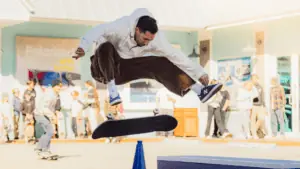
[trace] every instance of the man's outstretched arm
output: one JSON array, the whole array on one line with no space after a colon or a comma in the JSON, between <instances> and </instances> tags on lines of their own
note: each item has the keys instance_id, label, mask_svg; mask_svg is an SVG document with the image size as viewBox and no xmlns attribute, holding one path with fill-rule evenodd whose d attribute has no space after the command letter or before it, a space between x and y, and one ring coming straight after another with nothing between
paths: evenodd
<instances>
[{"instance_id":1,"label":"man's outstretched arm","mask_svg":"<svg viewBox=\"0 0 300 169\"><path fill-rule=\"evenodd\" d=\"M84 56L85 54L93 43L100 39L101 37L106 38L109 36L113 36L115 34L119 31L123 31L119 29L123 29L124 25L124 22L126 25L126 21L125 18L121 18L109 23L107 23L101 24L94 27L87 32L81 39L78 47L75 53L76 55L72 57L76 59L77 59Z\"/></svg>"},{"instance_id":2,"label":"man's outstretched arm","mask_svg":"<svg viewBox=\"0 0 300 169\"><path fill-rule=\"evenodd\" d=\"M101 24L96 26L90 30L81 38L80 43L75 53L76 55L72 57L76 59L77 59L84 56L86 51L90 48L89 47L107 31L107 24Z\"/></svg>"},{"instance_id":3,"label":"man's outstretched arm","mask_svg":"<svg viewBox=\"0 0 300 169\"><path fill-rule=\"evenodd\" d=\"M209 82L209 79L207 74L201 66L200 64L195 63L182 52L180 50L173 48L164 35L161 31L159 31L156 36L155 40L154 41L154 46L155 50L154 53L158 53L158 54L166 57L173 63L186 73L193 79L199 81L205 86L207 86Z\"/></svg>"}]
</instances>

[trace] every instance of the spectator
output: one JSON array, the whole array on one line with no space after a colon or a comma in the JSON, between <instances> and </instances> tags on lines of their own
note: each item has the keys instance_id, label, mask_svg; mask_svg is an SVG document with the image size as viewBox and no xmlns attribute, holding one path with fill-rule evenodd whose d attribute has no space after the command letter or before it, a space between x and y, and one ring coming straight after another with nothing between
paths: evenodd
<instances>
[{"instance_id":1,"label":"spectator","mask_svg":"<svg viewBox=\"0 0 300 169\"><path fill-rule=\"evenodd\" d=\"M230 105L230 95L228 91L226 90L224 84L221 90L220 89L220 93L222 96L222 100L220 105L221 111L221 119L226 131L228 131L227 128L227 117ZM221 133L217 131L219 131L219 129L217 123L216 118L214 118L214 131L213 136L214 138L218 138Z\"/></svg>"},{"instance_id":2,"label":"spectator","mask_svg":"<svg viewBox=\"0 0 300 169\"><path fill-rule=\"evenodd\" d=\"M257 134L258 132L262 132L262 138L265 134L266 136L265 117L266 113L264 96L264 92L262 87L259 83L259 77L256 75L252 75L251 79L254 86L253 87L257 90L258 94L258 97L253 99L253 106L251 116L251 133L255 140L259 138ZM261 131L258 131L259 130Z\"/></svg>"},{"instance_id":3,"label":"spectator","mask_svg":"<svg viewBox=\"0 0 300 169\"><path fill-rule=\"evenodd\" d=\"M253 88L253 84L250 82L245 82L243 87L239 89L237 98L238 106L239 109L241 114L242 114L241 119L243 132L245 136L247 139L251 138L250 129L250 113L253 106L253 99L259 96L255 88Z\"/></svg>"},{"instance_id":4,"label":"spectator","mask_svg":"<svg viewBox=\"0 0 300 169\"><path fill-rule=\"evenodd\" d=\"M100 106L98 94L96 89L92 81L88 80L89 81L86 81L85 85L87 88L87 103L86 103L88 106L87 110L89 118L89 121L91 126L91 130L94 131L100 122Z\"/></svg>"},{"instance_id":5,"label":"spectator","mask_svg":"<svg viewBox=\"0 0 300 169\"><path fill-rule=\"evenodd\" d=\"M83 103L79 100L78 95L79 97L79 92L77 91L73 91L71 94L73 98L73 100L71 106L72 122L72 129L75 136L76 137L78 137L77 124L78 126L77 122L80 117L81 119L81 115L83 108Z\"/></svg>"},{"instance_id":6,"label":"spectator","mask_svg":"<svg viewBox=\"0 0 300 169\"><path fill-rule=\"evenodd\" d=\"M279 138L279 135L277 135L278 128L278 124L279 124L280 130L280 135L283 136L285 135L284 128L284 115L285 111L286 99L284 89L279 83L278 80L278 78L274 77L271 81L270 97L271 109L271 122L272 136L274 137L278 136Z\"/></svg>"},{"instance_id":7,"label":"spectator","mask_svg":"<svg viewBox=\"0 0 300 169\"><path fill-rule=\"evenodd\" d=\"M174 114L174 106L176 101L172 94L168 89L163 87L157 92L156 97L156 107L158 110L159 114L164 114L173 116ZM170 132L157 132L157 136L163 136L167 137L169 136L173 136L173 131L168 131Z\"/></svg>"},{"instance_id":8,"label":"spectator","mask_svg":"<svg viewBox=\"0 0 300 169\"><path fill-rule=\"evenodd\" d=\"M29 80L27 83L27 88L24 93L23 97L23 101L25 99L25 95L28 95L32 98L29 100L34 101L35 101L36 96L36 92L34 88L35 88L35 82L33 80Z\"/></svg>"},{"instance_id":9,"label":"spectator","mask_svg":"<svg viewBox=\"0 0 300 169\"><path fill-rule=\"evenodd\" d=\"M4 141L11 142L13 142L15 137L14 134L14 124L13 115L14 117L13 111L13 107L9 102L9 97L8 93L3 93L2 96L2 101L1 110L2 116L4 120L3 121L5 136L8 138Z\"/></svg>"},{"instance_id":10,"label":"spectator","mask_svg":"<svg viewBox=\"0 0 300 169\"><path fill-rule=\"evenodd\" d=\"M208 113L207 124L205 132L205 135L207 138L210 137L210 129L213 116L216 120L217 125L220 132L223 137L231 137L231 134L225 129L224 124L221 118L221 103L223 98L220 92L219 92L209 100L208 101ZM213 79L211 82L211 85L219 83L217 81Z\"/></svg>"},{"instance_id":11,"label":"spectator","mask_svg":"<svg viewBox=\"0 0 300 169\"><path fill-rule=\"evenodd\" d=\"M20 120L22 116L21 111L21 105L20 92L16 87L15 90L14 88L12 92L13 94L13 99L12 104L13 102L14 119L14 133L15 139L17 139L22 136L19 134L23 133L18 131L20 131L19 124L24 121L22 120Z\"/></svg>"},{"instance_id":12,"label":"spectator","mask_svg":"<svg viewBox=\"0 0 300 169\"><path fill-rule=\"evenodd\" d=\"M31 141L35 141L34 130L34 114L35 102L32 102L31 100L31 96L27 94L25 96L25 100L22 102L21 107L21 111L24 118L24 122L25 128L24 126L25 140L27 143ZM33 128L33 132L32 130Z\"/></svg>"}]
</instances>

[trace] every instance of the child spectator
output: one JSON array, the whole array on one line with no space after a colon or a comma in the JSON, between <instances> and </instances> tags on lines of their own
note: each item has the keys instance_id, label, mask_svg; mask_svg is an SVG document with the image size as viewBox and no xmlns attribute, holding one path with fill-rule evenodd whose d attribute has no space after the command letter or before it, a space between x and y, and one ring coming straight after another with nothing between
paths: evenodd
<instances>
[{"instance_id":1,"label":"child spectator","mask_svg":"<svg viewBox=\"0 0 300 169\"><path fill-rule=\"evenodd\" d=\"M25 140L32 141L30 140L34 140L34 134L35 133L31 133L32 131L32 127L34 129L34 114L35 102L34 103L31 99L31 95L29 94L25 94L24 96L24 100L21 105L21 110L23 117L24 115L25 133Z\"/></svg>"},{"instance_id":2,"label":"child spectator","mask_svg":"<svg viewBox=\"0 0 300 169\"><path fill-rule=\"evenodd\" d=\"M2 94L2 98L1 113L3 118L4 132L6 138L4 138L6 142L8 142L9 143L14 141L14 129L13 112L13 107L9 102L9 98L8 93L4 93Z\"/></svg>"},{"instance_id":3,"label":"child spectator","mask_svg":"<svg viewBox=\"0 0 300 169\"><path fill-rule=\"evenodd\" d=\"M77 136L78 138L77 121L82 118L82 113L84 105L83 104L78 98L79 96L79 92L77 91L73 91L71 94L73 98L73 100L71 104L72 121L72 129L75 136L76 138ZM82 126L83 128L83 123Z\"/></svg>"}]
</instances>

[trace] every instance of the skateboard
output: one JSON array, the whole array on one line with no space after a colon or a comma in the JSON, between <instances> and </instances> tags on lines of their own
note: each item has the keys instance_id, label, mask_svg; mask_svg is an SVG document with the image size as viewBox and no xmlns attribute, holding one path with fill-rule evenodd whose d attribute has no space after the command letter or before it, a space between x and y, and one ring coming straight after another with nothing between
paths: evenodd
<instances>
[{"instance_id":1,"label":"skateboard","mask_svg":"<svg viewBox=\"0 0 300 169\"><path fill-rule=\"evenodd\" d=\"M159 115L155 116L146 117L138 118L127 119L113 120L109 120L104 122L97 127L94 131L91 138L95 139L109 137L114 137L130 135L136 134L147 133L157 131L168 131L172 130L176 128L178 123L176 119L174 117L167 115Z\"/></svg>"},{"instance_id":2,"label":"skateboard","mask_svg":"<svg viewBox=\"0 0 300 169\"><path fill-rule=\"evenodd\" d=\"M43 160L47 160L51 161L54 160L58 160L59 156L58 155L44 156L43 156L39 154L38 157Z\"/></svg>"}]
</instances>

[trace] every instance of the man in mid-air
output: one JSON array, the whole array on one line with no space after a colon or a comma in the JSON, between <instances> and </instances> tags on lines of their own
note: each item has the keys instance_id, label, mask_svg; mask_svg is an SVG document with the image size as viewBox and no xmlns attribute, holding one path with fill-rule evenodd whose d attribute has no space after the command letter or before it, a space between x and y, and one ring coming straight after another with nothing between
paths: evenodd
<instances>
[{"instance_id":1,"label":"man in mid-air","mask_svg":"<svg viewBox=\"0 0 300 169\"><path fill-rule=\"evenodd\" d=\"M118 92L116 85L121 85L137 79L153 79L159 82L172 92L180 96L184 96L188 91L193 90L198 96L201 102L205 103L209 99L222 88L222 84L208 85L209 81L208 75L204 71L202 67L197 63L193 63L189 58L180 51L172 47L163 34L158 28L157 23L152 14L146 9L137 9L129 16L125 16L112 22L98 25L89 31L82 38L73 58L77 59L84 56L93 43L96 43L97 48L94 54L91 58L91 69L92 77L97 81L101 83L107 84L110 97L109 101L111 105L116 105L122 102L121 98Z\"/></svg>"}]
</instances>

